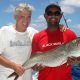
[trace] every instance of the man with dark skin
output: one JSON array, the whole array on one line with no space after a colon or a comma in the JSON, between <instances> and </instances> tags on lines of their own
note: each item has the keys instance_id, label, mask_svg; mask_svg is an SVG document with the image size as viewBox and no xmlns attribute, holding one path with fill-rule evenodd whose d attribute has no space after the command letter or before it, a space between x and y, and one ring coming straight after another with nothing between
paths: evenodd
<instances>
[{"instance_id":1,"label":"man with dark skin","mask_svg":"<svg viewBox=\"0 0 80 80\"><path fill-rule=\"evenodd\" d=\"M33 38L32 49L32 53L39 52L37 51L42 52L48 51L61 45L62 44L66 43L77 38L76 34L72 31L73 30L68 29L65 31L64 32L60 31L60 28L58 27L62 26L60 23L61 18L63 14L61 11L61 10L60 6L59 6L55 4L51 4L47 6L45 10L44 16L46 20L47 24L47 29L45 29L36 34L35 35ZM67 62L67 63L64 64L60 66L56 67L44 67L44 69L42 65L41 66L39 65L40 66L35 65L33 68L42 68L39 72L38 79L39 80L72 80L71 71L71 64L75 62L76 58L75 57L69 58ZM68 66L67 64L68 62Z\"/></svg>"}]
</instances>

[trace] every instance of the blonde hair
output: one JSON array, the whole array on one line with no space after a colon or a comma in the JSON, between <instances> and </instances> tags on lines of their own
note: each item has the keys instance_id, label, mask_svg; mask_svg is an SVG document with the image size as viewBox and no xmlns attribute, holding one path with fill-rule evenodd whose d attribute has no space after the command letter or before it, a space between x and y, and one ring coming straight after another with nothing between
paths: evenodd
<instances>
[{"instance_id":1,"label":"blonde hair","mask_svg":"<svg viewBox=\"0 0 80 80\"><path fill-rule=\"evenodd\" d=\"M14 14L17 15L21 12L24 12L22 11L27 10L28 12L32 12L32 6L31 6L28 4L24 3L20 3L15 9Z\"/></svg>"}]
</instances>

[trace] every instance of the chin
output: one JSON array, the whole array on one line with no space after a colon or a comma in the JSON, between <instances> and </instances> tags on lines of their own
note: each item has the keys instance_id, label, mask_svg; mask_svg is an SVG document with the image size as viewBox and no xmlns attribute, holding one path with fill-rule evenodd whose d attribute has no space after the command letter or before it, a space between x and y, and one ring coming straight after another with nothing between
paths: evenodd
<instances>
[{"instance_id":1,"label":"chin","mask_svg":"<svg viewBox=\"0 0 80 80\"><path fill-rule=\"evenodd\" d=\"M60 24L57 22L51 22L51 24L56 25Z\"/></svg>"},{"instance_id":2,"label":"chin","mask_svg":"<svg viewBox=\"0 0 80 80\"><path fill-rule=\"evenodd\" d=\"M51 23L51 25L58 25L55 23Z\"/></svg>"}]
</instances>

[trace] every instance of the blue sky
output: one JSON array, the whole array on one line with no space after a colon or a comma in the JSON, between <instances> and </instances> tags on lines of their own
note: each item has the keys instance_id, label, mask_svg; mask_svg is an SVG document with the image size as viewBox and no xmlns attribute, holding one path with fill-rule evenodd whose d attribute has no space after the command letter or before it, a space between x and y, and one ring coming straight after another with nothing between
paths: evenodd
<instances>
[{"instance_id":1,"label":"blue sky","mask_svg":"<svg viewBox=\"0 0 80 80\"><path fill-rule=\"evenodd\" d=\"M49 4L52 3L60 2L59 3L59 4L61 7L62 11L63 11L69 27L70 28L75 31L78 36L80 36L80 0L0 0L0 12L1 10L0 15L0 27L5 25L14 24L15 24L15 21L13 15L14 13L13 12L17 4L18 5L20 3L24 2L28 3L32 6L33 10L32 16L31 23L30 25L35 28L39 30L41 30L45 28L46 28L46 24L45 20L43 16L45 7ZM65 25L63 18L62 17L61 23Z\"/></svg>"}]
</instances>

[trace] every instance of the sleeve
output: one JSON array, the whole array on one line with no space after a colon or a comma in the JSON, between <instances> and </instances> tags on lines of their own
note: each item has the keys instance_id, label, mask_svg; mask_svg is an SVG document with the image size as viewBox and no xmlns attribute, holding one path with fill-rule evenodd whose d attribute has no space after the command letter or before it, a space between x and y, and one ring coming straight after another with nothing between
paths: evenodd
<instances>
[{"instance_id":1,"label":"sleeve","mask_svg":"<svg viewBox=\"0 0 80 80\"><path fill-rule=\"evenodd\" d=\"M67 38L68 36L68 41L70 41L78 38L75 32L71 30L69 30L68 34Z\"/></svg>"},{"instance_id":2,"label":"sleeve","mask_svg":"<svg viewBox=\"0 0 80 80\"><path fill-rule=\"evenodd\" d=\"M33 36L32 43L32 53L39 52L39 42L38 44L39 40L38 33L37 33Z\"/></svg>"},{"instance_id":3,"label":"sleeve","mask_svg":"<svg viewBox=\"0 0 80 80\"><path fill-rule=\"evenodd\" d=\"M3 32L0 28L0 54L2 54L5 48L5 41Z\"/></svg>"},{"instance_id":4,"label":"sleeve","mask_svg":"<svg viewBox=\"0 0 80 80\"><path fill-rule=\"evenodd\" d=\"M28 27L28 31L30 38L31 42L32 41L33 37L35 33L37 33L39 32L35 29L31 27Z\"/></svg>"}]
</instances>

